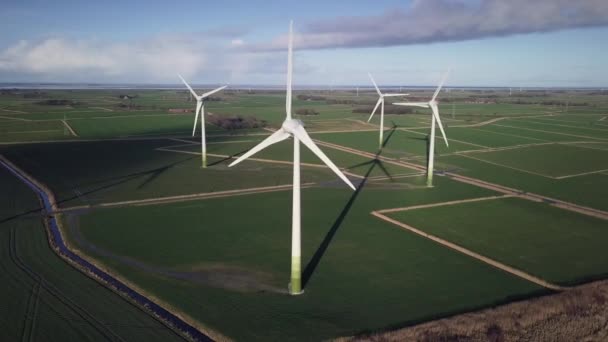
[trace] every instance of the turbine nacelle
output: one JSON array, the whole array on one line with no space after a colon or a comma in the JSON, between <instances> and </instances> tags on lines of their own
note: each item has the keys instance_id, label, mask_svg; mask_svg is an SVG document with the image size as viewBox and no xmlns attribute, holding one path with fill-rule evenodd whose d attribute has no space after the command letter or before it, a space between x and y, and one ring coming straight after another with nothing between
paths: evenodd
<instances>
[{"instance_id":1,"label":"turbine nacelle","mask_svg":"<svg viewBox=\"0 0 608 342\"><path fill-rule=\"evenodd\" d=\"M298 129L300 127L304 127L304 125L302 121L297 119L287 119L283 122L282 126L282 130L283 130L293 136Z\"/></svg>"}]
</instances>

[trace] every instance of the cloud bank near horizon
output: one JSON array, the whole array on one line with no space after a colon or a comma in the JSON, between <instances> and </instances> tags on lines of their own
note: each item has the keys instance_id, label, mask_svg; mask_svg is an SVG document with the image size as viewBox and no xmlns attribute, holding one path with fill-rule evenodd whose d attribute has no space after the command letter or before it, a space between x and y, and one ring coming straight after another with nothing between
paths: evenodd
<instances>
[{"instance_id":1,"label":"cloud bank near horizon","mask_svg":"<svg viewBox=\"0 0 608 342\"><path fill-rule=\"evenodd\" d=\"M479 0L475 2L460 0L415 0L408 9L395 8L378 15L343 17L318 21L305 25L303 30L296 36L295 42L298 49L362 48L371 47L382 47L443 42L459 41L533 33L551 32L567 29L608 26L608 0L582 0L578 1L566 0ZM252 50L268 50L283 49L287 42L284 35L270 42L248 46Z\"/></svg>"},{"instance_id":2,"label":"cloud bank near horizon","mask_svg":"<svg viewBox=\"0 0 608 342\"><path fill-rule=\"evenodd\" d=\"M142 82L177 82L175 74L180 73L189 79L200 77L237 83L253 78L262 82L281 80L278 74L284 73L284 55L286 47L286 35L282 35L264 42L251 42L249 34L254 30L242 27L221 27L201 34L183 33L152 35L146 40L126 42L111 42L92 39L47 38L40 40L21 41L0 49L0 78L7 80L34 79L39 80L74 81L128 82L136 79ZM394 8L377 15L342 17L295 24L302 29L296 35L295 47L299 49L318 50L322 49L384 47L468 40L580 28L608 26L608 0L592 0L415 0L406 8ZM308 77L315 69L321 76L324 65L306 65L306 61L299 60L295 69L308 70ZM209 38L204 40L198 39L201 35Z\"/></svg>"}]
</instances>

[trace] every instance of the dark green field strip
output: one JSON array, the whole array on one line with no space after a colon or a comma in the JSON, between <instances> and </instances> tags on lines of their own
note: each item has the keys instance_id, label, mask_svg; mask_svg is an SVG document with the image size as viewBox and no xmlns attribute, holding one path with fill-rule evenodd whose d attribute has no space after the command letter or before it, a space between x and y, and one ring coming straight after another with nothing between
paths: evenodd
<instances>
[{"instance_id":1,"label":"dark green field strip","mask_svg":"<svg viewBox=\"0 0 608 342\"><path fill-rule=\"evenodd\" d=\"M571 126L585 128L600 128L608 130L608 126L602 126L602 124L608 125L608 122L599 121L603 116L567 116L559 115L561 116L549 117L541 117L528 119L531 121L550 124L554 124Z\"/></svg>"},{"instance_id":2,"label":"dark green field strip","mask_svg":"<svg viewBox=\"0 0 608 342\"><path fill-rule=\"evenodd\" d=\"M3 168L0 171L0 186L4 194L0 198L0 271L0 280L4 287L1 295L0 324L3 340L9 341L26 340L44 341L121 340L138 340L165 341L182 340L178 336L163 325L139 309L128 303L112 292L74 269L56 256L50 249L38 209L40 205L34 193L17 178Z\"/></svg>"},{"instance_id":3,"label":"dark green field strip","mask_svg":"<svg viewBox=\"0 0 608 342\"><path fill-rule=\"evenodd\" d=\"M80 217L80 229L87 242L113 254L98 257L128 279L222 333L239 340L317 340L412 323L495 303L539 291L536 286L377 220L369 212L375 209L489 195L489 191L453 182L442 178L434 189L384 190L366 188L348 205L352 192L344 189L303 189L303 261L305 266L325 240L327 246L311 276L303 296L292 297L272 292L245 292L223 289L200 280L180 280L124 263L118 256L131 258L158 270L171 270L206 276L210 279L226 270L239 270L251 279L279 289L285 288L289 272L290 224L291 195L289 191L157 206L98 210ZM331 228L337 219L339 223L333 233Z\"/></svg>"},{"instance_id":4,"label":"dark green field strip","mask_svg":"<svg viewBox=\"0 0 608 342\"><path fill-rule=\"evenodd\" d=\"M384 137L386 144L381 155L388 157L394 158L425 157L427 153L427 147L426 132L406 131L396 130L392 134L390 130L384 131ZM378 149L379 132L350 132L346 133L317 134L311 133L311 138L356 149L362 151L375 154ZM467 150L478 149L482 147L454 141L449 141L450 145L446 147L443 139L438 136L435 145L437 154L448 153Z\"/></svg>"},{"instance_id":5,"label":"dark green field strip","mask_svg":"<svg viewBox=\"0 0 608 342\"><path fill-rule=\"evenodd\" d=\"M608 210L608 203L605 198L608 194L608 178L599 174L594 174L557 180L535 175L521 171L515 170L460 156L447 156L439 158L439 164L449 169L456 169L458 173L486 181L529 192L535 193L573 203L602 210Z\"/></svg>"},{"instance_id":6,"label":"dark green field strip","mask_svg":"<svg viewBox=\"0 0 608 342\"><path fill-rule=\"evenodd\" d=\"M593 140L608 140L608 131L595 128L591 129L575 127L566 127L528 121L521 119L510 119L510 120L502 122L501 125L533 130L551 132L575 136L582 140L588 139Z\"/></svg>"},{"instance_id":7,"label":"dark green field strip","mask_svg":"<svg viewBox=\"0 0 608 342\"><path fill-rule=\"evenodd\" d=\"M584 148L572 145L556 144L542 145L498 151L477 153L472 153L471 156L486 161L496 163L502 165L536 173L551 177L561 177L608 169L608 151Z\"/></svg>"},{"instance_id":8,"label":"dark green field strip","mask_svg":"<svg viewBox=\"0 0 608 342\"><path fill-rule=\"evenodd\" d=\"M494 115L518 115L537 114L549 111L553 111L556 109L550 106L530 105L504 104L455 104L456 115L484 115L489 118ZM452 104L442 104L440 107L440 113L445 116L452 113Z\"/></svg>"},{"instance_id":9,"label":"dark green field strip","mask_svg":"<svg viewBox=\"0 0 608 342\"><path fill-rule=\"evenodd\" d=\"M194 155L160 151L154 149L180 143L172 140L147 140L145 141L121 141L83 142L10 146L0 147L0 152L16 164L46 184L54 191L61 206L71 206L189 194L288 184L292 183L292 166L288 164L276 164L249 162L230 168L225 158L209 157L207 169L202 169L200 155ZM332 182L337 178L329 168L318 168L306 167L302 173L302 182ZM345 159L343 167L350 167L366 160L342 153ZM216 150L216 145L222 153L221 145L210 144L209 154ZM286 141L283 146L277 146L288 153L290 144ZM201 147L195 145L191 148L198 153ZM224 144L229 148L234 144ZM252 144L240 151L248 149Z\"/></svg>"},{"instance_id":10,"label":"dark green field strip","mask_svg":"<svg viewBox=\"0 0 608 342\"><path fill-rule=\"evenodd\" d=\"M548 132L551 130L539 129L534 129L532 130L524 128L512 126L510 121L503 120L493 124L483 126L482 130L487 131L508 134L524 137L539 139L546 141L560 142L579 141L583 141L590 140L584 137L562 134L556 131L554 132ZM591 140L595 141L599 140Z\"/></svg>"},{"instance_id":11,"label":"dark green field strip","mask_svg":"<svg viewBox=\"0 0 608 342\"><path fill-rule=\"evenodd\" d=\"M605 242L608 237L608 224L603 220L553 207L543 203L538 203L518 198L501 199L421 209L388 214L392 217L433 235L437 236L491 258L549 281L561 284L574 284L608 276L608 252L605 247Z\"/></svg>"},{"instance_id":12,"label":"dark green field strip","mask_svg":"<svg viewBox=\"0 0 608 342\"><path fill-rule=\"evenodd\" d=\"M449 140L453 139L489 147L502 147L518 145L522 144L539 143L539 139L530 138L522 136L518 136L499 134L472 127L451 127L446 132ZM416 130L420 132L425 132L422 130Z\"/></svg>"},{"instance_id":13,"label":"dark green field strip","mask_svg":"<svg viewBox=\"0 0 608 342\"><path fill-rule=\"evenodd\" d=\"M600 132L608 136L608 127L601 126L601 122L597 122L597 120L590 122L582 123L584 124L578 123L574 124L571 122L563 122L544 120L540 120L541 118L531 118L523 120L517 120L524 122L542 124L552 128L555 127L557 128L574 129L581 132Z\"/></svg>"}]
</instances>

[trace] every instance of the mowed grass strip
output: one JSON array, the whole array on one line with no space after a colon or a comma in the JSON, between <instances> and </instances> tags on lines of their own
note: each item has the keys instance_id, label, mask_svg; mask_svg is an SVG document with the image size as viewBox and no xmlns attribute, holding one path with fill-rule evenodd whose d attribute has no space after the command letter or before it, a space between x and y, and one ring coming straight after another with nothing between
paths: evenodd
<instances>
[{"instance_id":1,"label":"mowed grass strip","mask_svg":"<svg viewBox=\"0 0 608 342\"><path fill-rule=\"evenodd\" d=\"M608 210L608 203L605 198L608 194L608 178L600 173L589 174L581 176L561 179L548 178L523 171L497 165L459 155L439 157L437 164L448 169L455 169L457 173L520 190L534 193L602 210Z\"/></svg>"},{"instance_id":2,"label":"mowed grass strip","mask_svg":"<svg viewBox=\"0 0 608 342\"><path fill-rule=\"evenodd\" d=\"M518 198L505 198L478 202L442 206L390 213L388 216L481 254L551 282L566 285L570 285L605 277L608 273L608 252L605 247L605 242L608 237L608 224L603 220L575 213L547 205Z\"/></svg>"},{"instance_id":3,"label":"mowed grass strip","mask_svg":"<svg viewBox=\"0 0 608 342\"><path fill-rule=\"evenodd\" d=\"M81 247L134 283L207 325L236 340L272 340L291 341L318 340L405 325L500 302L541 291L537 286L435 244L427 240L394 228L391 224L379 221L369 214L372 209L487 195L491 192L441 178L434 189L422 188L398 191L366 188L355 197L349 189L304 189L302 193L303 269L316 257L320 257L302 296L294 297L270 291L239 291L193 279L180 280L126 264L119 258L99 254ZM209 279L220 278L225 270L238 270L252 280L285 290L289 276L291 221L291 193L287 191L147 207L119 208L95 211L80 217L80 230L87 241L112 254L140 262L154 268L205 276Z\"/></svg>"},{"instance_id":4,"label":"mowed grass strip","mask_svg":"<svg viewBox=\"0 0 608 342\"><path fill-rule=\"evenodd\" d=\"M515 149L477 153L471 153L470 156L485 161L505 166L535 173L549 177L565 177L608 169L608 151L590 149L571 145L554 144L546 145L531 146Z\"/></svg>"}]
</instances>

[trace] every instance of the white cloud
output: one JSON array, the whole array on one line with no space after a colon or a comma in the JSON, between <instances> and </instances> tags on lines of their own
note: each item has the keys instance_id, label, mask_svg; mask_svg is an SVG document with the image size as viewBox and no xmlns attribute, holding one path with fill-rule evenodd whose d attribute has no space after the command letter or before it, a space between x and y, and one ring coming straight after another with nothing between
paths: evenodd
<instances>
[{"instance_id":1,"label":"white cloud","mask_svg":"<svg viewBox=\"0 0 608 342\"><path fill-rule=\"evenodd\" d=\"M465 40L540 32L547 32L575 28L608 26L608 0L480 0L476 1L458 0L414 0L409 8L395 8L378 15L347 17L340 17L314 22L306 26L295 38L295 45L300 49L352 48L366 47L376 47ZM286 44L286 36L281 36L268 43L253 45L247 48L253 50L269 50L282 49Z\"/></svg>"},{"instance_id":2,"label":"white cloud","mask_svg":"<svg viewBox=\"0 0 608 342\"><path fill-rule=\"evenodd\" d=\"M60 80L85 80L81 75L86 75L94 79L104 79L137 77L137 81L165 81L174 79L177 71L187 76L194 75L205 66L206 56L199 44L192 44L191 42L169 37L157 37L152 39L140 42L122 43L110 43L93 40L70 41L65 39L47 39L39 42L21 41L0 52L0 71L5 73L53 76Z\"/></svg>"}]
</instances>

